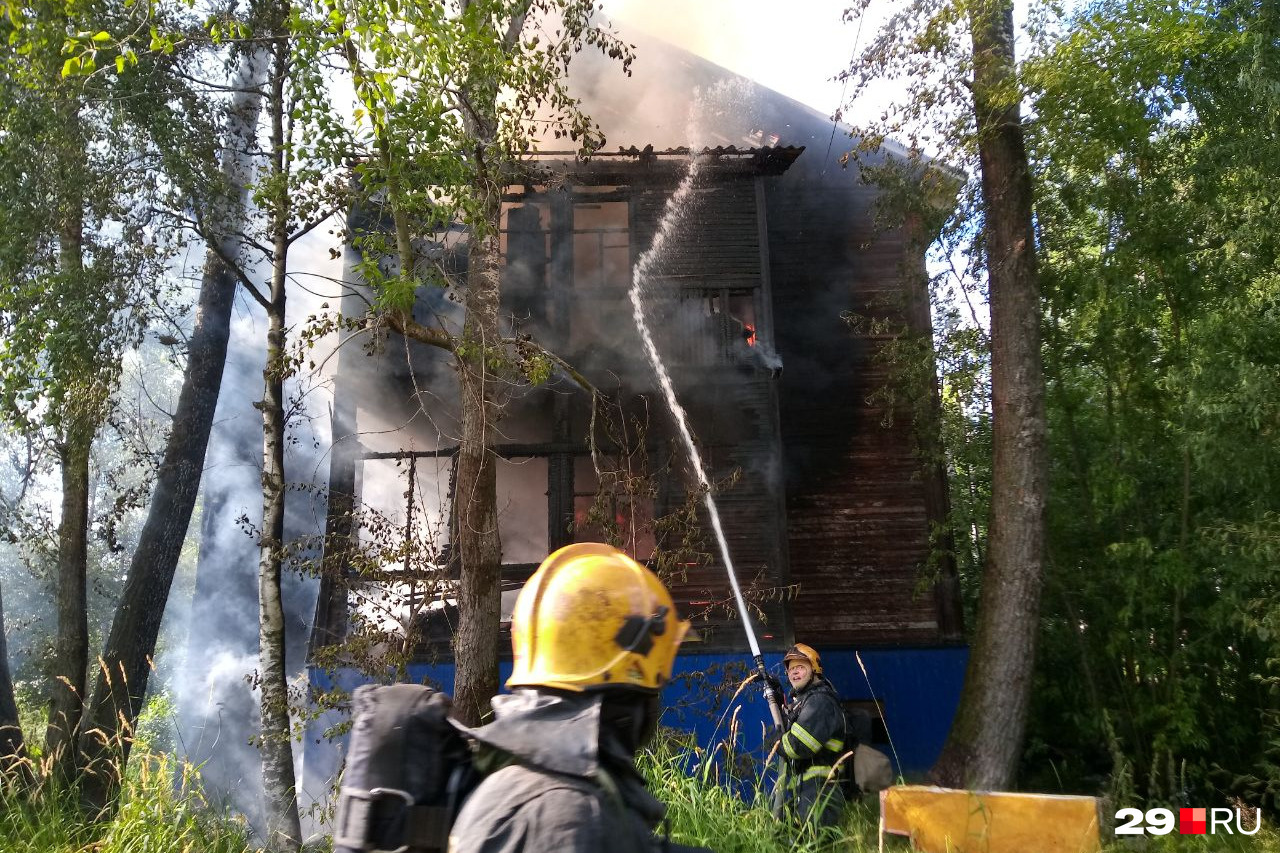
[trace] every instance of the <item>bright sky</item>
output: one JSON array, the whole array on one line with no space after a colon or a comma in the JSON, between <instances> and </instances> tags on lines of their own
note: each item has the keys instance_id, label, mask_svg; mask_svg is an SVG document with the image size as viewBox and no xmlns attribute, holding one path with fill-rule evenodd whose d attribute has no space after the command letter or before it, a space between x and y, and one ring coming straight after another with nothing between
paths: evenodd
<instances>
[{"instance_id":1,"label":"bright sky","mask_svg":"<svg viewBox=\"0 0 1280 853\"><path fill-rule=\"evenodd\" d=\"M604 0L605 14L700 55L713 62L804 103L829 116L841 105L843 85L830 80L847 66L857 40L862 48L873 33L870 19L864 26L859 40L857 23L845 24L841 15L851 0ZM871 12L886 12L893 0L875 0Z\"/></svg>"}]
</instances>

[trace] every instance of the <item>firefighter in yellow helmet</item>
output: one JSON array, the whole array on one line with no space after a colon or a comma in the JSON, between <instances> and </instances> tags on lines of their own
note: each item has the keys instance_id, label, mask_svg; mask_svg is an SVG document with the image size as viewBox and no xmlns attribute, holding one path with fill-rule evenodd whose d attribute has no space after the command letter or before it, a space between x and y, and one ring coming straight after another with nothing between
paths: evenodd
<instances>
[{"instance_id":1,"label":"firefighter in yellow helmet","mask_svg":"<svg viewBox=\"0 0 1280 853\"><path fill-rule=\"evenodd\" d=\"M679 618L670 594L654 573L612 546L582 542L551 553L520 591L512 617L513 671L506 685L514 692L493 698L494 722L469 732L479 744L477 763L488 774L464 804L450 832L449 853L576 853L687 850L653 834L666 809L647 791L634 763L635 752L653 736L661 710L659 693L671 677L676 652L689 626Z\"/></svg>"},{"instance_id":2,"label":"firefighter in yellow helmet","mask_svg":"<svg viewBox=\"0 0 1280 853\"><path fill-rule=\"evenodd\" d=\"M774 792L774 810L777 815L799 821L812 821L820 825L837 825L846 802L838 774L846 770L838 766L846 752L847 733L844 713L835 689L823 675L820 656L811 646L800 643L791 647L784 656L783 662L790 688L790 695L783 712L783 730L777 747L785 765Z\"/></svg>"}]
</instances>

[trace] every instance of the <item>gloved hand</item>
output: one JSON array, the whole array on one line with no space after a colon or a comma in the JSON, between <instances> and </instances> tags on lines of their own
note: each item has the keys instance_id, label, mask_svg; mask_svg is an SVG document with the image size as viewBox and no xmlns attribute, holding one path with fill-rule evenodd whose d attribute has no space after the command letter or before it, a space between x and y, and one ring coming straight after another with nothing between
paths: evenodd
<instances>
[{"instance_id":1,"label":"gloved hand","mask_svg":"<svg viewBox=\"0 0 1280 853\"><path fill-rule=\"evenodd\" d=\"M762 747L763 752L766 756L776 751L778 743L783 733L783 729L775 726L765 737Z\"/></svg>"},{"instance_id":2,"label":"gloved hand","mask_svg":"<svg viewBox=\"0 0 1280 853\"><path fill-rule=\"evenodd\" d=\"M766 697L766 701L768 701L770 694L777 704L784 726L787 722L787 710L786 697L783 691L782 685L778 679L770 674L766 673L764 677Z\"/></svg>"}]
</instances>

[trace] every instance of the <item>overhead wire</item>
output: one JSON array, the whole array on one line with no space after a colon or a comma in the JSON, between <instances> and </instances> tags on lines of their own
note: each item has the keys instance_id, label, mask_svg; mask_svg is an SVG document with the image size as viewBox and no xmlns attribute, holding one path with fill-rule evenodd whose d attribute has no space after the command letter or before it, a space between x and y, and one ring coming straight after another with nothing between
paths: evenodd
<instances>
[{"instance_id":1,"label":"overhead wire","mask_svg":"<svg viewBox=\"0 0 1280 853\"><path fill-rule=\"evenodd\" d=\"M847 69L842 81L842 88L838 103L832 114L832 126L827 149L822 161L823 165L820 175L824 177L827 168L842 108L845 102L849 76ZM858 17L858 27L855 34L855 40L849 62L849 69L857 58L862 28L866 15L866 9L871 5L868 3L862 14Z\"/></svg>"}]
</instances>

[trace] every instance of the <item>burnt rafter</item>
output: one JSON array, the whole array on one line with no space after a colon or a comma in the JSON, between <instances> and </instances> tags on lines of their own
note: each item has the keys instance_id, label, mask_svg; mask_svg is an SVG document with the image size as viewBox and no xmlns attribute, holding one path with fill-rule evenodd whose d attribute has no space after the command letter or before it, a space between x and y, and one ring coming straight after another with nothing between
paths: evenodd
<instances>
[{"instance_id":1,"label":"burnt rafter","mask_svg":"<svg viewBox=\"0 0 1280 853\"><path fill-rule=\"evenodd\" d=\"M504 443L494 445L491 449L496 456L503 458L538 457L566 453L583 453L587 449L584 443L556 443ZM367 460L378 459L411 459L451 457L456 454L458 449L456 445L429 450L404 449L392 451L365 451L360 457Z\"/></svg>"}]
</instances>

